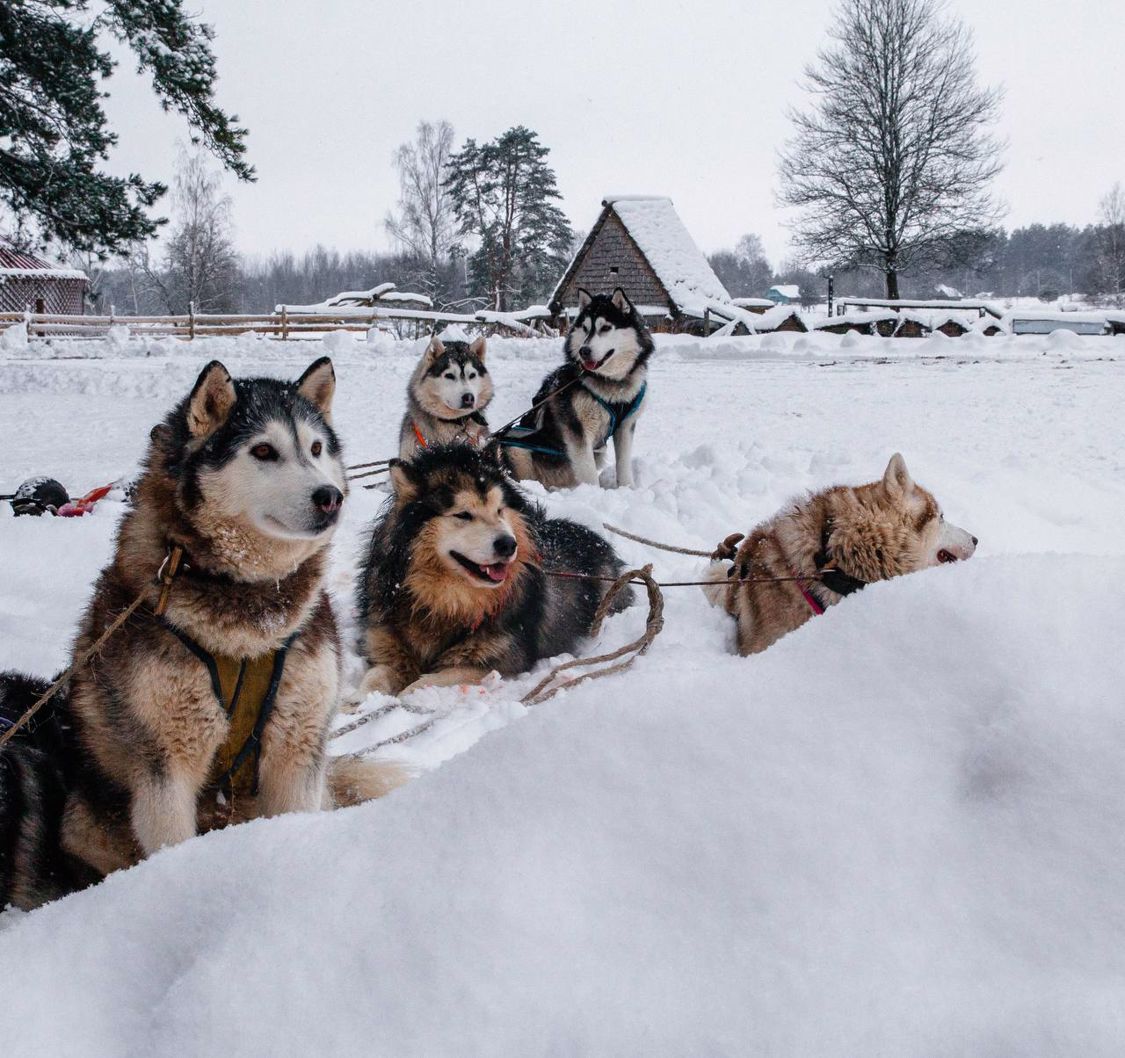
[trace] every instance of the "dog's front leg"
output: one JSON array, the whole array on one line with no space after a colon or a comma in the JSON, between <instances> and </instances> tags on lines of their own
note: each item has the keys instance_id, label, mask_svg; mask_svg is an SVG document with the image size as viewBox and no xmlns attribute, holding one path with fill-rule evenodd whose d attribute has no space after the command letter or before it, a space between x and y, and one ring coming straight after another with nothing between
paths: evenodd
<instances>
[{"instance_id":1,"label":"dog's front leg","mask_svg":"<svg viewBox=\"0 0 1125 1058\"><path fill-rule=\"evenodd\" d=\"M567 441L567 455L577 484L586 484L595 486L599 484L598 471L591 441L583 436Z\"/></svg>"},{"instance_id":2,"label":"dog's front leg","mask_svg":"<svg viewBox=\"0 0 1125 1058\"><path fill-rule=\"evenodd\" d=\"M617 487L632 487L634 483L632 469L632 446L636 425L635 415L616 431L613 437L616 471Z\"/></svg>"},{"instance_id":3,"label":"dog's front leg","mask_svg":"<svg viewBox=\"0 0 1125 1058\"><path fill-rule=\"evenodd\" d=\"M404 696L418 690L430 687L440 687L455 686L463 684L472 685L479 684L489 675L491 670L474 666L458 666L440 670L423 675L412 683L402 692Z\"/></svg>"},{"instance_id":4,"label":"dog's front leg","mask_svg":"<svg viewBox=\"0 0 1125 1058\"><path fill-rule=\"evenodd\" d=\"M259 800L261 816L274 816L291 812L311 812L321 810L326 800L325 756L322 737L315 746L289 745L279 746L263 753L260 775Z\"/></svg>"},{"instance_id":5,"label":"dog's front leg","mask_svg":"<svg viewBox=\"0 0 1125 1058\"><path fill-rule=\"evenodd\" d=\"M131 821L136 838L147 856L166 846L175 845L195 836L197 831L196 812L197 784L188 778L166 773L144 779L132 792L131 807Z\"/></svg>"}]
</instances>

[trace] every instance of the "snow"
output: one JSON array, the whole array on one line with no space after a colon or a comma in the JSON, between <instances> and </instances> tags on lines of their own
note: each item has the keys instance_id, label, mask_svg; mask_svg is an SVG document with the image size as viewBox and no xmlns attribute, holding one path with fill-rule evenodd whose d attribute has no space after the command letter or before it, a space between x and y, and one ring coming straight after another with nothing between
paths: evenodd
<instances>
[{"instance_id":1,"label":"snow","mask_svg":"<svg viewBox=\"0 0 1125 1058\"><path fill-rule=\"evenodd\" d=\"M398 291L394 282L385 282L367 290L342 292L320 303L305 305L276 305L275 312L285 311L295 314L320 314L331 313L336 309L358 308L392 304L398 302L416 303L432 308L433 304L432 299L423 294Z\"/></svg>"},{"instance_id":2,"label":"snow","mask_svg":"<svg viewBox=\"0 0 1125 1058\"><path fill-rule=\"evenodd\" d=\"M731 298L676 213L671 199L664 197L621 196L605 199L603 204L612 207L630 235L644 254L674 303L681 308L701 314L714 303L730 308Z\"/></svg>"},{"instance_id":3,"label":"snow","mask_svg":"<svg viewBox=\"0 0 1125 1058\"><path fill-rule=\"evenodd\" d=\"M421 776L381 802L338 813L267 820L195 840L32 915L0 915L0 978L19 985L6 989L0 1055L378 1055L1118 1055L1125 1032L1125 801L1121 579L1125 574L1125 430L1119 412L1125 338L939 336L915 340L786 333L707 341L658 334L646 411L637 432L637 488L537 494L553 513L701 548L756 523L803 489L872 479L900 449L917 479L935 490L948 518L982 538L974 560L868 588L752 660L729 655L730 623L692 588L667 591L666 630L631 672L576 688L529 712L517 702L534 676L472 691L428 690L414 704L437 711L433 729L395 749ZM420 345L339 334L322 343L252 339L32 343L0 352L1 488L48 473L78 492L133 471L152 424L215 356L238 374L296 375L323 351L333 355L339 383L335 420L354 462L393 453L403 391ZM93 577L110 553L120 505L107 501L82 520L30 520L0 509L0 552L19 556L0 581L0 664L46 673L60 666ZM515 416L560 354L557 340L489 339L495 423ZM352 492L331 569L338 611L351 636L350 592L361 531L382 502L379 492ZM619 540L624 558L688 580L703 563ZM397 709L343 740L354 749L416 724L417 716ZM637 608L610 620L599 646L615 647L639 633L644 614Z\"/></svg>"},{"instance_id":4,"label":"snow","mask_svg":"<svg viewBox=\"0 0 1125 1058\"><path fill-rule=\"evenodd\" d=\"M38 278L66 279L71 280L87 280L86 273L80 270L60 268L0 268L0 280L7 278L17 278L21 279Z\"/></svg>"}]
</instances>

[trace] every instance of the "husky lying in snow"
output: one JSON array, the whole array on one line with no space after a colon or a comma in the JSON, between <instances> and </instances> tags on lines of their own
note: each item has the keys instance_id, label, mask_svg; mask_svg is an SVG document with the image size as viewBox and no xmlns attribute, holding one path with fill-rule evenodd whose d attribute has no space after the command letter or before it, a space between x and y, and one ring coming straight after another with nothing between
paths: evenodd
<instances>
[{"instance_id":1,"label":"husky lying in snow","mask_svg":"<svg viewBox=\"0 0 1125 1058\"><path fill-rule=\"evenodd\" d=\"M394 493L373 531L359 585L360 648L371 665L360 691L362 696L377 691L391 695L424 687L475 683L494 670L508 676L528 671L539 659L571 651L587 631L608 583L546 577L539 567L615 577L622 568L611 546L590 530L566 520L546 518L504 475L493 448L482 452L461 444L421 451L413 462L397 462L390 471ZM628 592L621 593L621 608L628 604Z\"/></svg>"},{"instance_id":2,"label":"husky lying in snow","mask_svg":"<svg viewBox=\"0 0 1125 1058\"><path fill-rule=\"evenodd\" d=\"M207 366L188 397L155 429L133 503L120 524L113 560L97 580L74 646L78 656L142 592L146 601L70 681L69 688L0 751L0 905L34 906L213 826L292 811L312 811L331 804L328 781L341 800L352 801L384 792L396 781L390 767L348 760L327 774L326 737L337 703L342 658L337 628L324 586L326 556L346 490L340 446L329 419L335 381L331 361L322 357L294 384L268 379L234 380L218 361ZM0 677L0 717L12 724L47 684L7 673ZM184 548L184 564L174 581L163 618L154 613L160 591L154 578L174 543Z\"/></svg>"},{"instance_id":3,"label":"husky lying in snow","mask_svg":"<svg viewBox=\"0 0 1125 1058\"><path fill-rule=\"evenodd\" d=\"M730 537L717 551L707 577L715 582L703 590L712 604L722 606L736 619L738 652L743 655L757 653L866 584L941 564L969 559L976 549L977 538L945 521L934 496L913 481L901 455L894 454L881 481L858 487L836 486L801 500L755 528L747 537ZM791 578L772 582L734 583L737 578Z\"/></svg>"},{"instance_id":4,"label":"husky lying in snow","mask_svg":"<svg viewBox=\"0 0 1125 1058\"><path fill-rule=\"evenodd\" d=\"M458 340L442 341L434 335L422 356L408 384L408 403L400 433L400 459L410 459L422 448L464 441L478 445L488 437L488 424L483 413L493 397L493 385L485 364L486 342L482 336L468 342Z\"/></svg>"},{"instance_id":5,"label":"husky lying in snow","mask_svg":"<svg viewBox=\"0 0 1125 1058\"><path fill-rule=\"evenodd\" d=\"M579 289L579 313L564 342L565 363L545 378L533 403L543 405L527 414L518 427L500 439L517 479L536 479L548 487L565 488L583 483L597 486L608 440L613 439L618 487L633 485L631 457L633 438L646 393L648 360L654 350L652 336L620 287L610 295L593 295Z\"/></svg>"}]
</instances>

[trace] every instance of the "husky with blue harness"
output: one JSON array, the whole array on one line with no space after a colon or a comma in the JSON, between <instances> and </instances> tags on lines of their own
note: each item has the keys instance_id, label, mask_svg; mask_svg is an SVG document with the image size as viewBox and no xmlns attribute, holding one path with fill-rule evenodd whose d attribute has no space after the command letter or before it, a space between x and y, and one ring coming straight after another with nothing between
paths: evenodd
<instances>
[{"instance_id":1,"label":"husky with blue harness","mask_svg":"<svg viewBox=\"0 0 1125 1058\"><path fill-rule=\"evenodd\" d=\"M609 439L613 439L618 487L633 485L632 442L647 393L647 362L654 349L652 336L620 287L611 294L592 295L582 288L578 293L579 312L564 343L565 363L546 377L537 393L532 410L515 426L499 431L496 436L517 479L538 481L550 488L567 488L582 484L598 485Z\"/></svg>"}]
</instances>

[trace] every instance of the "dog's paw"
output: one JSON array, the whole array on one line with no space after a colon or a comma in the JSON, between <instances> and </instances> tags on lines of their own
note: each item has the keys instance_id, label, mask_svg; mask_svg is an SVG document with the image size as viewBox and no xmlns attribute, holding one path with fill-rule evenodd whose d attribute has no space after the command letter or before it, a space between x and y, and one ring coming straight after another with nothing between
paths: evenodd
<instances>
[{"instance_id":1,"label":"dog's paw","mask_svg":"<svg viewBox=\"0 0 1125 1058\"><path fill-rule=\"evenodd\" d=\"M357 703L364 701L371 693L377 693L394 696L402 689L403 682L394 669L387 665L376 665L369 669L358 687L349 700L353 700Z\"/></svg>"}]
</instances>

